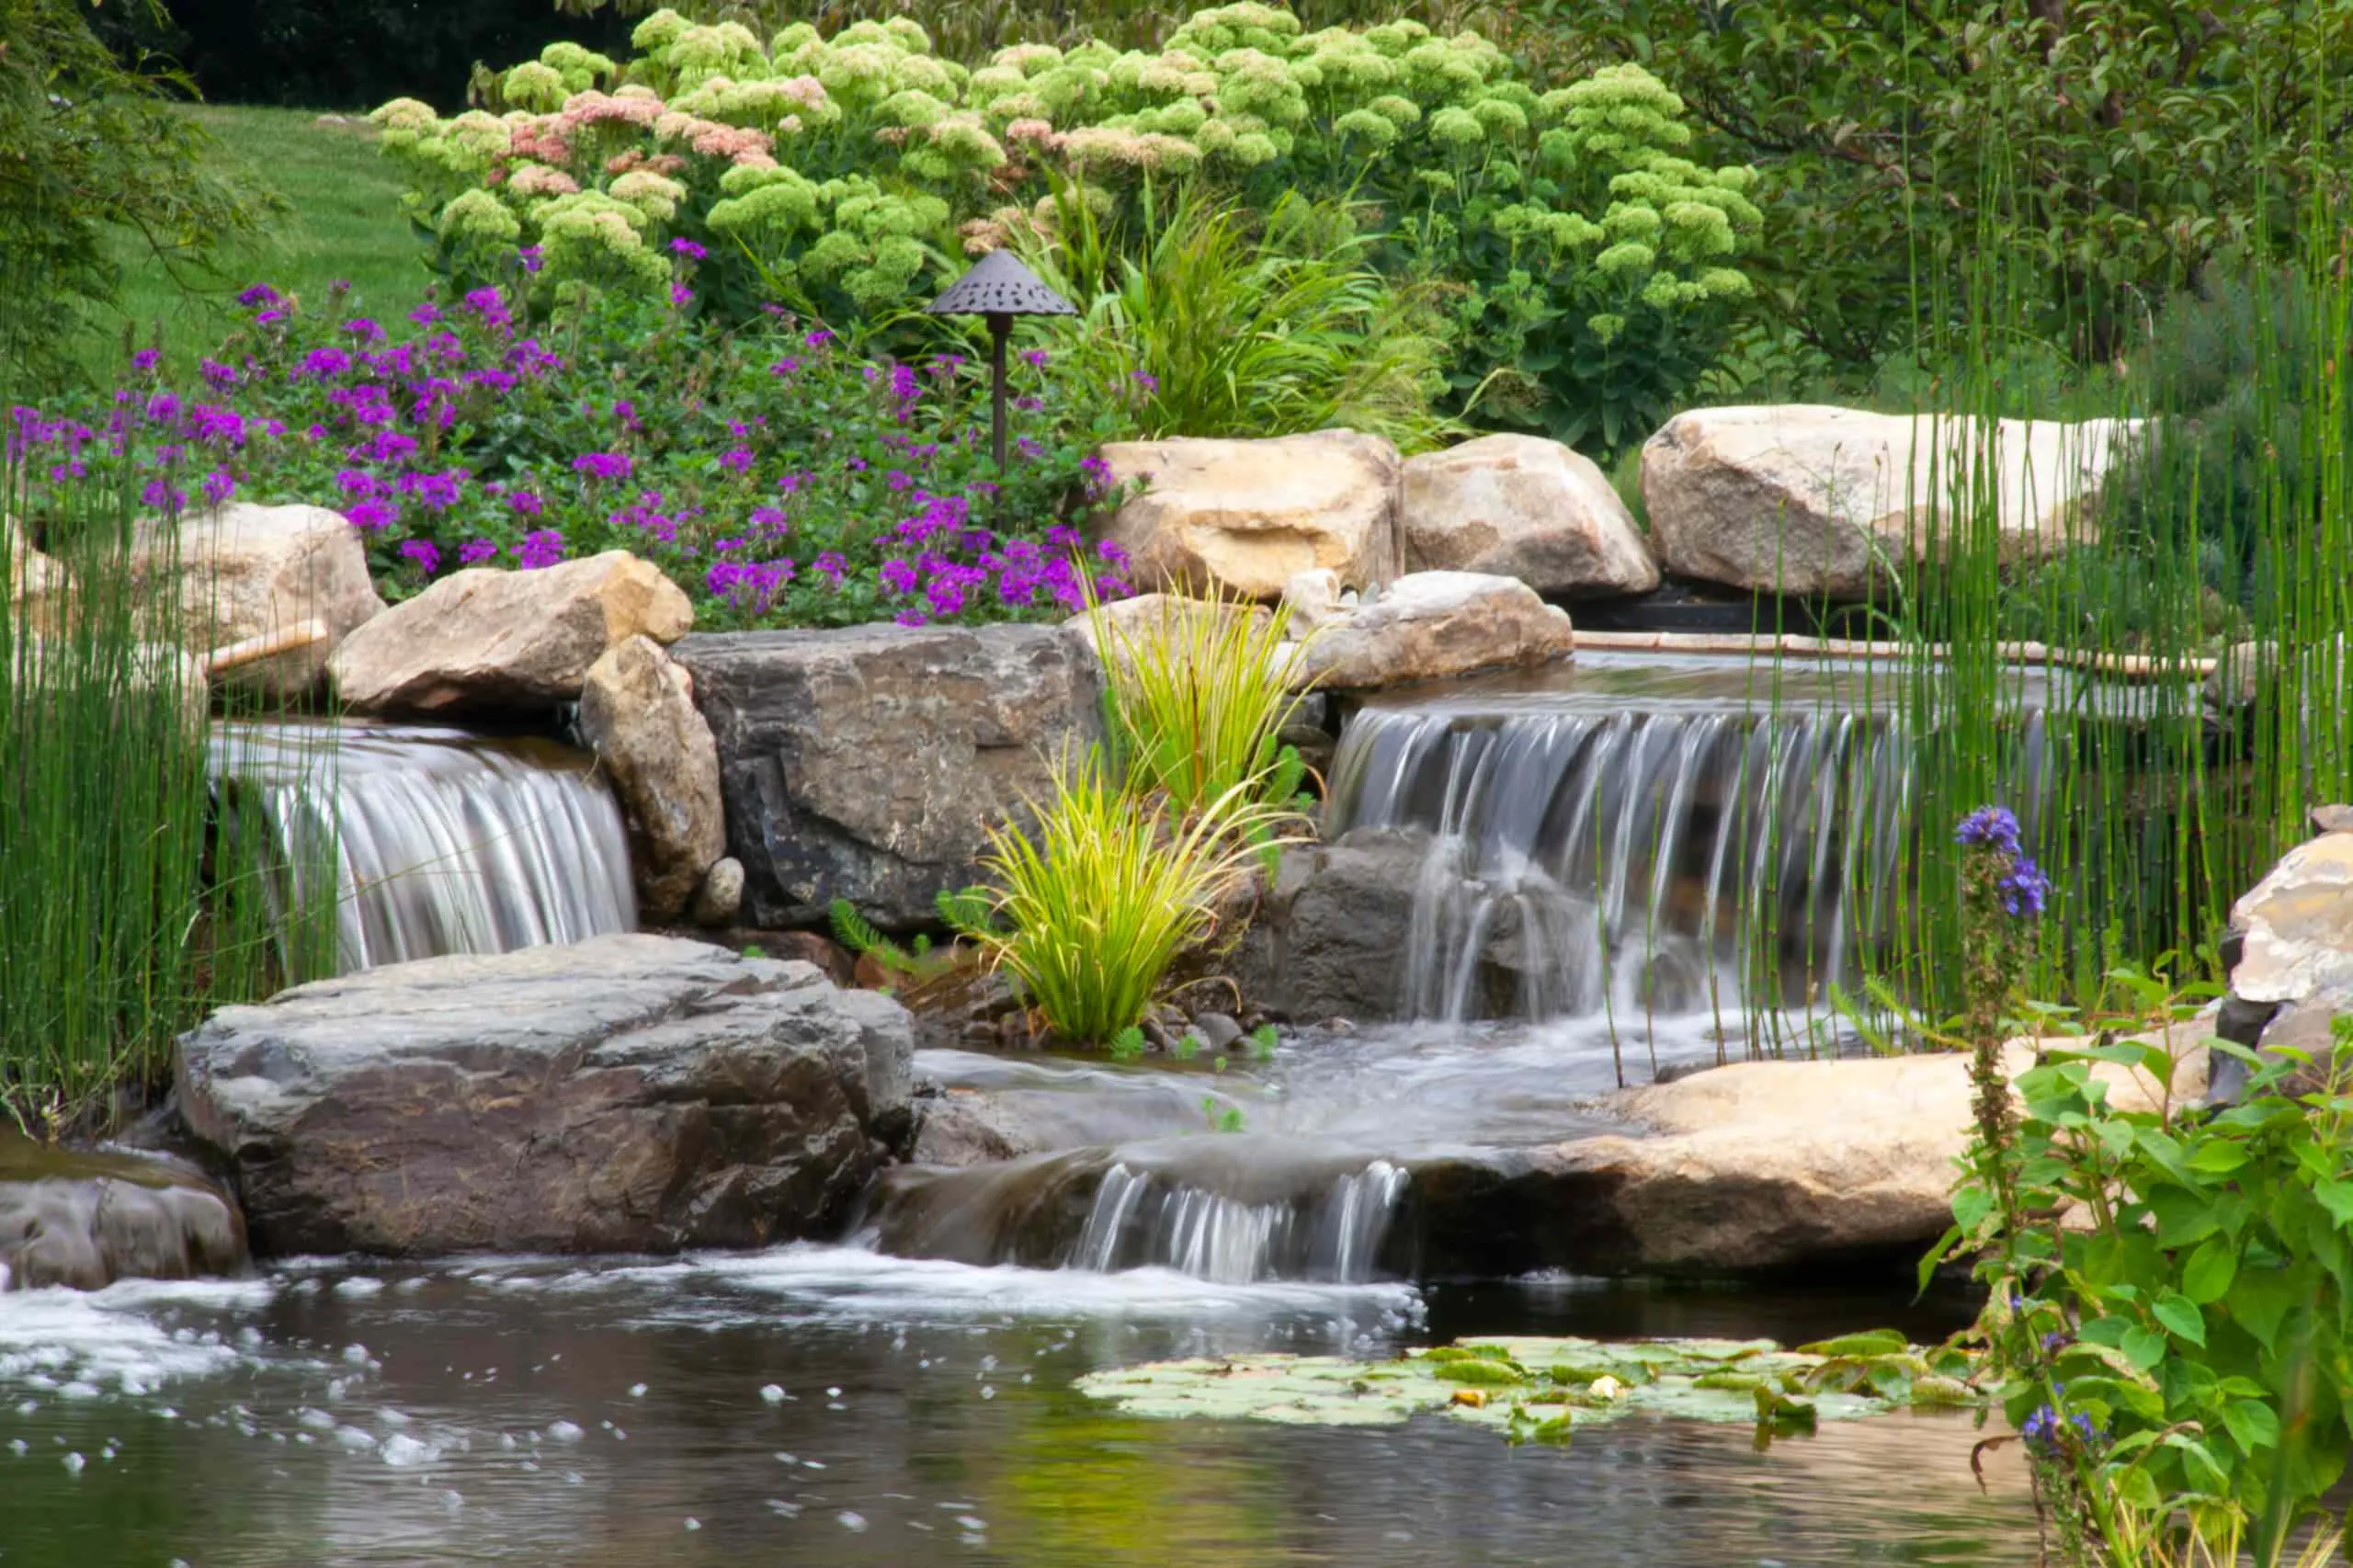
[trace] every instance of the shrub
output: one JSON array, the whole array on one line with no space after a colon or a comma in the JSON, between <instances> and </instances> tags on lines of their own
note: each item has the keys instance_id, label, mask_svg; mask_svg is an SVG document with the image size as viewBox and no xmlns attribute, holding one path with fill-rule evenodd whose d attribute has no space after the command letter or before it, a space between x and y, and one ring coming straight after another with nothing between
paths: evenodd
<instances>
[{"instance_id":1,"label":"shrub","mask_svg":"<svg viewBox=\"0 0 2353 1568\"><path fill-rule=\"evenodd\" d=\"M1288 193L1365 202L1381 231L1364 253L1392 278L1444 290L1460 333L1449 371L1458 400L1485 418L1611 447L1633 437L1713 360L1750 290L1739 265L1760 234L1752 170L1696 164L1679 100L1637 65L1555 88L1520 80L1505 52L1471 33L1442 39L1413 21L1306 32L1290 11L1246 2L1193 14L1154 51L1027 44L1002 50L976 70L938 58L914 22L858 22L827 38L799 22L764 40L738 24L696 25L665 9L640 22L625 62L562 45L487 82L494 108L444 119L409 99L375 112L444 271L466 278L483 247L444 219L467 191L492 190L547 259L542 289L568 279L658 292L636 256L675 236L712 246L711 305L738 317L775 296L838 321L847 310L877 322L924 301L955 271L954 252L1003 244L1025 225L1052 226L1054 194L1083 186L1127 244L1148 245L1157 231L1135 219L1154 194L1193 186L1267 213Z\"/></svg>"},{"instance_id":2,"label":"shrub","mask_svg":"<svg viewBox=\"0 0 2353 1568\"><path fill-rule=\"evenodd\" d=\"M1279 736L1305 699L1291 684L1298 650L1286 644L1291 615L1288 604L1266 613L1246 606L1182 604L1164 597L1158 615L1132 632L1095 609L1093 628L1108 676L1107 702L1118 755L1131 790L1163 797L1178 815L1196 815L1232 795L1278 808L1290 803L1302 779L1298 754L1282 744Z\"/></svg>"},{"instance_id":3,"label":"shrub","mask_svg":"<svg viewBox=\"0 0 2353 1568\"><path fill-rule=\"evenodd\" d=\"M1108 491L1092 449L1124 428L1120 403L1039 377L1015 406L1009 472L1000 476L988 454L987 392L981 367L951 354L911 363L867 361L830 333L770 312L727 330L697 310L691 244L662 262L677 269L674 296L650 301L611 290L536 329L510 306L515 292L491 284L385 324L339 292L313 308L259 285L244 294L244 322L190 387L166 385L152 356L107 404L17 410L10 437L28 470L28 515L44 528L74 517L76 494L119 485L149 510L170 515L230 499L336 506L363 531L382 588L396 599L461 566L494 563L529 568L619 547L654 560L690 592L705 627L1062 618L1085 607L1088 574L1064 508ZM1099 594L1123 596L1119 551L1105 546Z\"/></svg>"}]
</instances>

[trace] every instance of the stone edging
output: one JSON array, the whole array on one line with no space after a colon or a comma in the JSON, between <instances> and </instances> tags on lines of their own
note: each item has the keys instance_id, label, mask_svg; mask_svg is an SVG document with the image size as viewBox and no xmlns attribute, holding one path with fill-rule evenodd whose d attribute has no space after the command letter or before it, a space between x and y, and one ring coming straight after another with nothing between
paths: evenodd
<instances>
[{"instance_id":1,"label":"stone edging","mask_svg":"<svg viewBox=\"0 0 2353 1568\"><path fill-rule=\"evenodd\" d=\"M1925 650L1893 642L1825 638L1795 634L1604 631L1577 630L1574 637L1579 651L1636 651L1713 654L1750 654L1777 652L1823 658L1895 662L1923 652L1934 658L1945 655L1947 644L1928 644ZM2040 642L2014 641L1996 644L1997 654L2011 664L2080 668L2130 682L2154 681L2168 677L2200 678L2211 674L2222 661L2211 658L2166 659L2150 655L2114 653L2052 647Z\"/></svg>"}]
</instances>

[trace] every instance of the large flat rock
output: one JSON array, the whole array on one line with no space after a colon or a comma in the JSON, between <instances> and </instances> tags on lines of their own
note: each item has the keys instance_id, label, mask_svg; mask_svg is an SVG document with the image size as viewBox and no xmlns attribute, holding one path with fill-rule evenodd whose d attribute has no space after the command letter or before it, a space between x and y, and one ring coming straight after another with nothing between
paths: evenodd
<instances>
[{"instance_id":1,"label":"large flat rock","mask_svg":"<svg viewBox=\"0 0 2353 1568\"><path fill-rule=\"evenodd\" d=\"M176 1065L182 1112L193 1132L232 1162L257 1250L418 1256L466 1251L660 1252L692 1246L750 1246L832 1232L909 1127L911 1037L904 1009L878 993L838 991L812 965L743 957L699 942L626 934L490 957L449 957L393 965L294 988L261 1005L225 1008L180 1040Z\"/></svg>"},{"instance_id":2,"label":"large flat rock","mask_svg":"<svg viewBox=\"0 0 2353 1568\"><path fill-rule=\"evenodd\" d=\"M977 882L990 827L1027 820L1027 802L1048 795L1057 756L1104 739L1101 666L1083 639L1062 628L1002 624L976 629L870 625L827 631L778 631L688 637L670 654L690 675L695 700L717 744L729 854L745 867L745 917L755 926L807 925L823 919L833 899L846 897L875 922L899 927L937 923L936 895Z\"/></svg>"}]
</instances>

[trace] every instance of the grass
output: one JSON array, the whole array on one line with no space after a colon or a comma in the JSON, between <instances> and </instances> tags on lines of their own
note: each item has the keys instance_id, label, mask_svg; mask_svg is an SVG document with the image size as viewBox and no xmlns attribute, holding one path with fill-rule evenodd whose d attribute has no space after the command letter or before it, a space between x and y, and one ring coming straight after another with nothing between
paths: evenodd
<instances>
[{"instance_id":1,"label":"grass","mask_svg":"<svg viewBox=\"0 0 2353 1568\"><path fill-rule=\"evenodd\" d=\"M111 385L123 368L126 333L135 347L162 347L173 367L192 370L198 359L218 347L230 320L226 307L239 288L262 279L307 298L323 297L333 281L345 280L379 311L404 305L420 293L427 276L400 202L402 181L376 153L373 129L363 121L323 126L313 110L192 105L184 111L216 139L215 160L275 192L286 204L258 244L240 245L223 256L215 274L165 267L126 236L117 251L125 273L118 308L92 317L78 358L99 385Z\"/></svg>"}]
</instances>

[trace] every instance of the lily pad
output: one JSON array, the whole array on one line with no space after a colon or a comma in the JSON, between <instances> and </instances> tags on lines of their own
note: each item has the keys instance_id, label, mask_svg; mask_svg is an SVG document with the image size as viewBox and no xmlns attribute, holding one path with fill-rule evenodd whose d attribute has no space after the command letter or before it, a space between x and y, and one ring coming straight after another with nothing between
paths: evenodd
<instances>
[{"instance_id":1,"label":"lily pad","mask_svg":"<svg viewBox=\"0 0 2353 1568\"><path fill-rule=\"evenodd\" d=\"M1770 1341L1664 1340L1611 1343L1575 1338L1480 1338L1376 1363L1279 1354L1166 1362L1099 1372L1079 1380L1081 1392L1116 1403L1125 1414L1148 1418L1252 1419L1294 1425L1392 1425L1430 1413L1496 1430L1514 1441L1566 1442L1572 1434L1637 1415L1756 1426L1759 1442L1812 1430L1817 1423L1855 1420L1915 1404L1942 1408L1983 1403L1983 1397L1957 1378L1928 1371L1949 1361L1878 1335L1824 1342L1839 1353L1785 1351Z\"/></svg>"}]
</instances>

